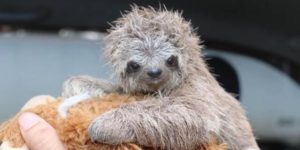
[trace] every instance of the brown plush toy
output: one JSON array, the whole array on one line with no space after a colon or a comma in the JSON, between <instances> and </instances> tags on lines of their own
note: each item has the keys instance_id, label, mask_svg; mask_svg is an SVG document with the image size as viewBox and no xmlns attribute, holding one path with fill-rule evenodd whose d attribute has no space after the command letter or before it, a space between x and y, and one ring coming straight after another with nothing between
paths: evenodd
<instances>
[{"instance_id":1,"label":"brown plush toy","mask_svg":"<svg viewBox=\"0 0 300 150\"><path fill-rule=\"evenodd\" d=\"M17 115L4 123L0 127L0 141L1 143L0 150L28 150L22 137L19 129L18 120L17 120L21 113L28 112L32 112L40 116L56 129L57 132L66 149L71 150L143 150L142 146L132 143L126 143L119 145L107 145L99 143L93 143L89 137L87 129L92 120L101 114L114 108L120 107L123 104L133 102L139 99L138 97L134 97L126 95L110 94L95 98L91 98L76 105L69 109L66 117L61 116L61 115L58 111L62 100L59 98L56 99L50 96L41 96L31 99ZM226 150L226 145L218 143L213 140L212 139L211 143L204 143L198 150Z\"/></svg>"}]
</instances>

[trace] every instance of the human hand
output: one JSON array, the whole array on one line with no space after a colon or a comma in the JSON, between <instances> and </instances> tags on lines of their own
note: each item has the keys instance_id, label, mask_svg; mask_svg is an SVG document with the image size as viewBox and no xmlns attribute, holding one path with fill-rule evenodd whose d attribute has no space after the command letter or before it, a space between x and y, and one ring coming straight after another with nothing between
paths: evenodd
<instances>
[{"instance_id":1,"label":"human hand","mask_svg":"<svg viewBox=\"0 0 300 150\"><path fill-rule=\"evenodd\" d=\"M65 149L56 132L52 126L48 124L48 123L38 116L32 113L25 113L20 116L18 120L19 122L21 133L26 143L26 144L30 150L65 150Z\"/></svg>"}]
</instances>

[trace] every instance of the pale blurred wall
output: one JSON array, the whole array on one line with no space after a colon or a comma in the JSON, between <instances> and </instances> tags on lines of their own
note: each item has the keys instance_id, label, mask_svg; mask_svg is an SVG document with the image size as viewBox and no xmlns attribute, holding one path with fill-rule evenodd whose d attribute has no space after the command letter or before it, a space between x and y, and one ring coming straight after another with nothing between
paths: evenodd
<instances>
[{"instance_id":1,"label":"pale blurred wall","mask_svg":"<svg viewBox=\"0 0 300 150\"><path fill-rule=\"evenodd\" d=\"M109 74L100 55L101 53L101 42L98 40L89 40L78 37L60 37L56 35L42 34L17 35L11 34L0 35L0 122L15 114L27 100L34 96L44 94L59 96L61 90L61 86L64 80L73 75L86 74L109 79Z\"/></svg>"}]
</instances>

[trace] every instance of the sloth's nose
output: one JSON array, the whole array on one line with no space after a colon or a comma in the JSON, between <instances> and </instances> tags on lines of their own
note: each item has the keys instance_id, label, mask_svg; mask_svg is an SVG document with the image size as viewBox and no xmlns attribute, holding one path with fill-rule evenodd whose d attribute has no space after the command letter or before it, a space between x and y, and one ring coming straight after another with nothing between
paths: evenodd
<instances>
[{"instance_id":1,"label":"sloth's nose","mask_svg":"<svg viewBox=\"0 0 300 150\"><path fill-rule=\"evenodd\" d=\"M150 69L147 73L149 77L150 76L152 78L157 78L162 74L162 70L158 68L152 68L154 69Z\"/></svg>"}]
</instances>

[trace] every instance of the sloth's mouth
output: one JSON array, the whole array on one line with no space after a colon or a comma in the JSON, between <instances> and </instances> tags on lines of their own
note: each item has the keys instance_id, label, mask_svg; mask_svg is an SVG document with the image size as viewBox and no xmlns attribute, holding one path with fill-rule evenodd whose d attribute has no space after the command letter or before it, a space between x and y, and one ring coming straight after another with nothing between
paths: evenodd
<instances>
[{"instance_id":1,"label":"sloth's mouth","mask_svg":"<svg viewBox=\"0 0 300 150\"><path fill-rule=\"evenodd\" d=\"M146 86L147 84L148 88L152 90L152 91L161 90L164 85L167 81L167 79L165 78L157 78L153 79L149 79L147 82L146 80Z\"/></svg>"},{"instance_id":2,"label":"sloth's mouth","mask_svg":"<svg viewBox=\"0 0 300 150\"><path fill-rule=\"evenodd\" d=\"M150 83L152 84L147 84L149 88L153 89L151 90L156 90L160 89L161 85L162 84L156 83Z\"/></svg>"},{"instance_id":3,"label":"sloth's mouth","mask_svg":"<svg viewBox=\"0 0 300 150\"><path fill-rule=\"evenodd\" d=\"M155 78L146 77L142 78L139 79L140 84L142 84L144 88L144 90L150 92L154 92L158 91L163 90L163 87L164 89L166 83L168 82L169 78L170 77L166 75L162 75L162 76Z\"/></svg>"}]
</instances>

